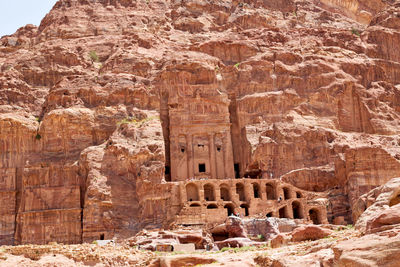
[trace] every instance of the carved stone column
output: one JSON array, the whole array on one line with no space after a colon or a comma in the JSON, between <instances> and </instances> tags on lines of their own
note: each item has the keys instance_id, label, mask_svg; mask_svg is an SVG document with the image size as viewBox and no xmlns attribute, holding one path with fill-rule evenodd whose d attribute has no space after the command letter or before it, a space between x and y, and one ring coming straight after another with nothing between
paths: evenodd
<instances>
[{"instance_id":1,"label":"carved stone column","mask_svg":"<svg viewBox=\"0 0 400 267\"><path fill-rule=\"evenodd\" d=\"M209 137L209 155L210 159L211 177L212 179L216 179L217 178L216 171L216 154L215 147L214 134L210 134Z\"/></svg>"},{"instance_id":2,"label":"carved stone column","mask_svg":"<svg viewBox=\"0 0 400 267\"><path fill-rule=\"evenodd\" d=\"M187 165L188 170L187 174L190 176L186 178L190 178L194 177L194 169L193 152L193 138L189 133L186 137L187 139L187 159L188 167Z\"/></svg>"}]
</instances>

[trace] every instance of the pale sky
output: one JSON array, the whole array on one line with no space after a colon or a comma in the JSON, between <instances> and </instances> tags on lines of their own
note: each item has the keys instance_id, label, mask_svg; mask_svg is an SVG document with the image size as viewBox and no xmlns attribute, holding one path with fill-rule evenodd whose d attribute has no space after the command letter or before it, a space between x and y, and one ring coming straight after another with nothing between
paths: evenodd
<instances>
[{"instance_id":1,"label":"pale sky","mask_svg":"<svg viewBox=\"0 0 400 267\"><path fill-rule=\"evenodd\" d=\"M44 16L48 13L57 1L58 0L0 0L0 36L12 34L19 28L28 24L33 24L39 26L40 22Z\"/></svg>"}]
</instances>

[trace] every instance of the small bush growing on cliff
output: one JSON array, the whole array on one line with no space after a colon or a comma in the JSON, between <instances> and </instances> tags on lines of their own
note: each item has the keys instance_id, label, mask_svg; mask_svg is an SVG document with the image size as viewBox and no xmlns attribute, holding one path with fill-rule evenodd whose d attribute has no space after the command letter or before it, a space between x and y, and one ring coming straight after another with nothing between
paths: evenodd
<instances>
[{"instance_id":1,"label":"small bush growing on cliff","mask_svg":"<svg viewBox=\"0 0 400 267\"><path fill-rule=\"evenodd\" d=\"M360 36L360 31L358 29L354 28L353 27L351 31L352 33L353 34L359 36Z\"/></svg>"},{"instance_id":2,"label":"small bush growing on cliff","mask_svg":"<svg viewBox=\"0 0 400 267\"><path fill-rule=\"evenodd\" d=\"M96 52L97 51L90 51L89 54L89 56L93 63L94 62L99 62L99 58Z\"/></svg>"},{"instance_id":3,"label":"small bush growing on cliff","mask_svg":"<svg viewBox=\"0 0 400 267\"><path fill-rule=\"evenodd\" d=\"M237 69L239 69L240 63L237 63L233 66Z\"/></svg>"},{"instance_id":4,"label":"small bush growing on cliff","mask_svg":"<svg viewBox=\"0 0 400 267\"><path fill-rule=\"evenodd\" d=\"M38 132L35 137L37 139L35 140L40 140L41 138L41 136Z\"/></svg>"}]
</instances>

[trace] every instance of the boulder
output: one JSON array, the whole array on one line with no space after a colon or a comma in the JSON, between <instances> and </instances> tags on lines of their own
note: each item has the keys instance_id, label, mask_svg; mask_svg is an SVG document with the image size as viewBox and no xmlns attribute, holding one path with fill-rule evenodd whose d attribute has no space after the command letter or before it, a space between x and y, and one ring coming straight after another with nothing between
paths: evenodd
<instances>
[{"instance_id":1,"label":"boulder","mask_svg":"<svg viewBox=\"0 0 400 267\"><path fill-rule=\"evenodd\" d=\"M228 232L230 238L239 237L247 238L247 234L244 227L243 221L241 218L234 216L230 216L225 222L226 231Z\"/></svg>"},{"instance_id":2,"label":"boulder","mask_svg":"<svg viewBox=\"0 0 400 267\"><path fill-rule=\"evenodd\" d=\"M287 244L288 240L283 234L279 234L272 239L271 240L271 247L274 248L278 248L282 246Z\"/></svg>"},{"instance_id":3,"label":"boulder","mask_svg":"<svg viewBox=\"0 0 400 267\"><path fill-rule=\"evenodd\" d=\"M382 211L377 215L368 221L367 220L366 229L366 233L369 234L367 233L381 232L389 229L395 227L400 226L400 204L398 204L394 206L389 208Z\"/></svg>"},{"instance_id":4,"label":"boulder","mask_svg":"<svg viewBox=\"0 0 400 267\"><path fill-rule=\"evenodd\" d=\"M261 245L266 243L259 242L255 242L247 238L236 237L238 238L231 238L221 241L219 241L215 242L219 249L226 247L239 248L237 247L251 246L249 245L256 246Z\"/></svg>"},{"instance_id":5,"label":"boulder","mask_svg":"<svg viewBox=\"0 0 400 267\"><path fill-rule=\"evenodd\" d=\"M385 184L372 190L368 193L360 197L353 207L353 218L356 222L355 228L363 232L370 231L374 232L378 231L379 227L383 225L395 224L398 219L396 219L398 212L397 213L398 206L396 202L400 193L400 178L394 178Z\"/></svg>"},{"instance_id":6,"label":"boulder","mask_svg":"<svg viewBox=\"0 0 400 267\"><path fill-rule=\"evenodd\" d=\"M291 241L296 242L304 241L309 240L315 240L323 238L328 236L333 233L331 230L322 228L322 227L314 225L306 225L308 226L303 226L296 229L292 232L292 236Z\"/></svg>"},{"instance_id":7,"label":"boulder","mask_svg":"<svg viewBox=\"0 0 400 267\"><path fill-rule=\"evenodd\" d=\"M395 267L400 266L400 233L393 237L383 236L375 234L370 234L355 240L349 240L341 242L333 248L335 259L334 257L335 266L342 266L361 267L368 266L391 267Z\"/></svg>"},{"instance_id":8,"label":"boulder","mask_svg":"<svg viewBox=\"0 0 400 267\"><path fill-rule=\"evenodd\" d=\"M279 234L279 225L277 220L276 219L278 218L266 218L264 219L248 219L243 220L244 226L246 231L248 235L257 236L261 235L265 240L269 240L273 238L277 235Z\"/></svg>"},{"instance_id":9,"label":"boulder","mask_svg":"<svg viewBox=\"0 0 400 267\"><path fill-rule=\"evenodd\" d=\"M273 260L271 264L265 266L272 267L288 267L297 266L301 267L305 266L310 267L319 267L323 266L324 267L333 266L333 260L334 256L331 249L323 249L317 252L308 254L303 256L295 255L288 256L288 255L278 257Z\"/></svg>"}]
</instances>

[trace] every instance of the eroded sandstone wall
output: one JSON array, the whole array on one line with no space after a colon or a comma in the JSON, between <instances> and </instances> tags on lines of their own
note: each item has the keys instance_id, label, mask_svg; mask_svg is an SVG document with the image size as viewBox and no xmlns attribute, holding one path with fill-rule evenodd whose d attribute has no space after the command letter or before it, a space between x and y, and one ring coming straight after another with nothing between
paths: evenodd
<instances>
[{"instance_id":1,"label":"eroded sandstone wall","mask_svg":"<svg viewBox=\"0 0 400 267\"><path fill-rule=\"evenodd\" d=\"M187 178L209 178L228 179L236 177L280 179L303 190L325 192L328 197L328 219L332 221L339 216L351 223L351 207L360 195L400 174L399 151L400 59L398 55L399 33L399 1L205 1L94 1L60 0L38 26L27 25L12 35L0 38L0 243L45 243L51 241L71 243L131 235L144 227L159 228L173 224L183 207L181 190L175 180L185 182ZM193 161L180 158L181 148L188 149L188 137L178 137L183 132L188 136L194 136L199 150L191 154ZM199 173L199 164L205 164L205 173Z\"/></svg>"}]
</instances>

